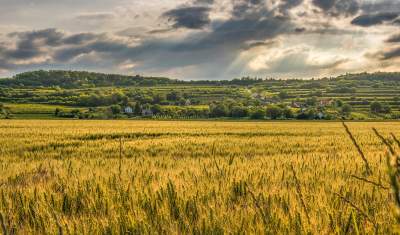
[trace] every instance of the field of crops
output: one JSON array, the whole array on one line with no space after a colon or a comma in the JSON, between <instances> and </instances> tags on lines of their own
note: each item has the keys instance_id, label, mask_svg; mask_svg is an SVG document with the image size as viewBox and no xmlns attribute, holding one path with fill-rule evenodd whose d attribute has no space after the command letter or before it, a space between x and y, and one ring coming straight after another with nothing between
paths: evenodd
<instances>
[{"instance_id":1,"label":"field of crops","mask_svg":"<svg viewBox=\"0 0 400 235\"><path fill-rule=\"evenodd\" d=\"M373 131L374 126L398 152L399 147L390 134L400 137L400 122L348 122L349 129L365 156L364 161L340 122L210 122L134 121L38 121L0 120L0 221L1 231L6 234L158 234L333 234L393 234L396 223L395 202L386 165L387 149ZM370 169L370 174L366 176L366 164Z\"/></svg>"}]
</instances>

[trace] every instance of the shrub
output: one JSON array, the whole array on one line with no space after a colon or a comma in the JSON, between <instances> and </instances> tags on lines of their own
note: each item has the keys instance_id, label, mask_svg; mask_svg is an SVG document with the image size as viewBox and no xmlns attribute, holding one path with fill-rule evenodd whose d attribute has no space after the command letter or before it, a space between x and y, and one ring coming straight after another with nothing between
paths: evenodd
<instances>
[{"instance_id":1,"label":"shrub","mask_svg":"<svg viewBox=\"0 0 400 235\"><path fill-rule=\"evenodd\" d=\"M250 119L264 119L265 115L265 110L260 108L257 109L252 112L250 117L252 118Z\"/></svg>"},{"instance_id":2,"label":"shrub","mask_svg":"<svg viewBox=\"0 0 400 235\"><path fill-rule=\"evenodd\" d=\"M318 101L316 97L310 97L312 98L308 98L306 101L306 104L310 106L315 106L316 105Z\"/></svg>"},{"instance_id":3,"label":"shrub","mask_svg":"<svg viewBox=\"0 0 400 235\"><path fill-rule=\"evenodd\" d=\"M286 99L290 97L288 93L285 91L281 91L278 96L279 96L280 99Z\"/></svg>"},{"instance_id":4,"label":"shrub","mask_svg":"<svg viewBox=\"0 0 400 235\"><path fill-rule=\"evenodd\" d=\"M110 105L110 109L112 113L112 114L117 115L115 114L120 114L122 111L122 109L120 105L112 105L111 107Z\"/></svg>"},{"instance_id":5,"label":"shrub","mask_svg":"<svg viewBox=\"0 0 400 235\"><path fill-rule=\"evenodd\" d=\"M352 106L348 104L346 104L342 106L341 110L342 114L349 115L352 111Z\"/></svg>"},{"instance_id":6,"label":"shrub","mask_svg":"<svg viewBox=\"0 0 400 235\"><path fill-rule=\"evenodd\" d=\"M233 106L231 110L231 116L237 118L247 117L249 113L248 108L243 106Z\"/></svg>"},{"instance_id":7,"label":"shrub","mask_svg":"<svg viewBox=\"0 0 400 235\"><path fill-rule=\"evenodd\" d=\"M266 110L266 116L271 119L277 119L282 116L283 111L282 110L280 107L276 106L272 105L274 106L268 106Z\"/></svg>"},{"instance_id":8,"label":"shrub","mask_svg":"<svg viewBox=\"0 0 400 235\"><path fill-rule=\"evenodd\" d=\"M283 109L283 117L287 119L289 119L294 118L294 114L292 109L288 107L287 107Z\"/></svg>"},{"instance_id":9,"label":"shrub","mask_svg":"<svg viewBox=\"0 0 400 235\"><path fill-rule=\"evenodd\" d=\"M228 116L229 112L229 111L228 107L224 104L223 103L219 103L215 105L212 105L211 108L210 113L211 117L224 117Z\"/></svg>"},{"instance_id":10,"label":"shrub","mask_svg":"<svg viewBox=\"0 0 400 235\"><path fill-rule=\"evenodd\" d=\"M379 102L377 101L375 101L371 103L370 108L371 112L374 113L381 113L383 109L383 105Z\"/></svg>"}]
</instances>

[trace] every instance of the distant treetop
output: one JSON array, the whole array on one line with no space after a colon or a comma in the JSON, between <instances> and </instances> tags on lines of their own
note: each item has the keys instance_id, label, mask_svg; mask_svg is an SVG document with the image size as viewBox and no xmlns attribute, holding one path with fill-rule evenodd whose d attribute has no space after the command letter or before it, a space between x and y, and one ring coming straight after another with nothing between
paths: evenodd
<instances>
[{"instance_id":1,"label":"distant treetop","mask_svg":"<svg viewBox=\"0 0 400 235\"><path fill-rule=\"evenodd\" d=\"M96 87L103 87L116 86L120 87L129 86L146 86L169 85L176 85L180 84L187 85L230 85L245 86L266 83L285 83L298 82L303 83L302 88L322 88L321 82L332 81L349 81L353 80L376 81L400 81L400 72L388 73L381 72L373 73L348 74L330 78L314 79L310 80L292 79L288 80L268 78L265 79L248 77L236 78L232 80L210 80L188 81L171 79L164 77L146 77L139 75L134 76L111 74L98 73L82 71L72 71L52 70L48 71L42 70L37 71L26 72L18 74L11 78L0 79L0 86L15 87L50 87L73 88Z\"/></svg>"}]
</instances>

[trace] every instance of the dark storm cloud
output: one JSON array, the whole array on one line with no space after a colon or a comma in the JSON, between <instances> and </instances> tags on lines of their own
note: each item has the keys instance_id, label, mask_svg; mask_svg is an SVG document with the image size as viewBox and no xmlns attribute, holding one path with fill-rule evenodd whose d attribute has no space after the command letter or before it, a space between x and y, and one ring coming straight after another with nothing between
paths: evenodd
<instances>
[{"instance_id":1,"label":"dark storm cloud","mask_svg":"<svg viewBox=\"0 0 400 235\"><path fill-rule=\"evenodd\" d=\"M45 53L41 51L41 47L48 46L55 46L59 45L63 37L63 33L59 32L54 29L47 29L43 30L24 32L17 32L9 34L9 37L16 38L17 40L16 49L9 49L4 52L5 56L6 57L14 59L27 59L35 57Z\"/></svg>"},{"instance_id":2,"label":"dark storm cloud","mask_svg":"<svg viewBox=\"0 0 400 235\"><path fill-rule=\"evenodd\" d=\"M90 20L88 21L102 21L111 19L115 17L115 15L111 13L105 12L96 12L92 13L84 13L77 16L76 19L84 21Z\"/></svg>"},{"instance_id":3,"label":"dark storm cloud","mask_svg":"<svg viewBox=\"0 0 400 235\"><path fill-rule=\"evenodd\" d=\"M312 2L315 6L319 8L325 13L331 16L337 17L340 16L351 16L357 14L360 8L360 5L358 0L312 0Z\"/></svg>"},{"instance_id":4,"label":"dark storm cloud","mask_svg":"<svg viewBox=\"0 0 400 235\"><path fill-rule=\"evenodd\" d=\"M364 14L369 14L383 12L400 12L400 1L386 0L382 0L378 1L368 2L363 2L362 6L361 4L361 9Z\"/></svg>"},{"instance_id":5,"label":"dark storm cloud","mask_svg":"<svg viewBox=\"0 0 400 235\"><path fill-rule=\"evenodd\" d=\"M261 16L265 13L269 13L265 8L265 0L240 0L234 2L232 13L233 17L239 18L248 16L251 14Z\"/></svg>"},{"instance_id":6,"label":"dark storm cloud","mask_svg":"<svg viewBox=\"0 0 400 235\"><path fill-rule=\"evenodd\" d=\"M39 47L37 47L31 43L27 42L21 42L23 43L19 43L18 48L5 51L4 53L5 57L9 58L10 59L27 59L32 58L38 56L42 54L42 52L40 52Z\"/></svg>"},{"instance_id":7,"label":"dark storm cloud","mask_svg":"<svg viewBox=\"0 0 400 235\"><path fill-rule=\"evenodd\" d=\"M205 4L207 5L211 5L216 1L214 0L194 0L193 4L194 3L196 5L200 4L199 5Z\"/></svg>"},{"instance_id":8,"label":"dark storm cloud","mask_svg":"<svg viewBox=\"0 0 400 235\"><path fill-rule=\"evenodd\" d=\"M386 40L387 43L396 43L400 42L400 34L395 34L397 35L393 35Z\"/></svg>"},{"instance_id":9,"label":"dark storm cloud","mask_svg":"<svg viewBox=\"0 0 400 235\"><path fill-rule=\"evenodd\" d=\"M331 9L331 7L332 9L335 3L335 0L314 0L312 1L314 5L320 8L325 11L327 11Z\"/></svg>"},{"instance_id":10,"label":"dark storm cloud","mask_svg":"<svg viewBox=\"0 0 400 235\"><path fill-rule=\"evenodd\" d=\"M148 31L149 34L161 34L170 32L174 30L175 29L167 28L163 28L161 29L157 29Z\"/></svg>"},{"instance_id":11,"label":"dark storm cloud","mask_svg":"<svg viewBox=\"0 0 400 235\"><path fill-rule=\"evenodd\" d=\"M295 28L295 32L298 33L303 33L307 31L308 30L304 27L297 27L299 28Z\"/></svg>"},{"instance_id":12,"label":"dark storm cloud","mask_svg":"<svg viewBox=\"0 0 400 235\"><path fill-rule=\"evenodd\" d=\"M7 60L0 58L0 70L2 69L6 70L14 68L13 67Z\"/></svg>"},{"instance_id":13,"label":"dark storm cloud","mask_svg":"<svg viewBox=\"0 0 400 235\"><path fill-rule=\"evenodd\" d=\"M210 24L210 20L209 13L211 9L209 7L195 6L189 7L183 7L171 10L164 13L163 16L173 23L173 27L178 28L200 29Z\"/></svg>"},{"instance_id":14,"label":"dark storm cloud","mask_svg":"<svg viewBox=\"0 0 400 235\"><path fill-rule=\"evenodd\" d=\"M265 47L272 47L277 43L274 41L255 41L251 42L248 42L243 48L243 50L248 51L246 50L250 50L254 48Z\"/></svg>"},{"instance_id":15,"label":"dark storm cloud","mask_svg":"<svg viewBox=\"0 0 400 235\"><path fill-rule=\"evenodd\" d=\"M20 41L21 42L34 41L39 39L44 40L44 44L52 46L57 45L63 37L65 35L53 28L49 29L40 30L36 31L20 32L10 33L9 36L12 37L17 37Z\"/></svg>"},{"instance_id":16,"label":"dark storm cloud","mask_svg":"<svg viewBox=\"0 0 400 235\"><path fill-rule=\"evenodd\" d=\"M85 43L98 40L103 36L99 34L87 33L72 34L74 35L67 35L55 29L45 29L36 31L18 32L10 33L8 36L12 39L16 40L15 47L13 48L0 47L0 58L3 58L3 64L5 64L4 60L28 60L43 55L50 56L52 52L57 51L61 47L65 47L75 49L84 47ZM67 54L61 58L70 58ZM69 54L77 55L77 52ZM6 64L10 64L10 62Z\"/></svg>"},{"instance_id":17,"label":"dark storm cloud","mask_svg":"<svg viewBox=\"0 0 400 235\"><path fill-rule=\"evenodd\" d=\"M381 12L383 13L378 13L361 15L352 20L351 24L364 27L368 27L376 25L384 24L384 23L393 21L394 20L399 16L399 12Z\"/></svg>"},{"instance_id":18,"label":"dark storm cloud","mask_svg":"<svg viewBox=\"0 0 400 235\"><path fill-rule=\"evenodd\" d=\"M71 60L80 55L89 53L93 50L91 48L83 46L78 46L80 47L74 47L64 48L56 51L54 55L54 60L57 62L67 62Z\"/></svg>"},{"instance_id":19,"label":"dark storm cloud","mask_svg":"<svg viewBox=\"0 0 400 235\"><path fill-rule=\"evenodd\" d=\"M55 51L54 56L54 60L60 62L67 62L79 56L84 54L88 54L93 52L100 53L104 53L112 55L122 55L122 54L132 50L135 47L131 47L123 43L114 41L106 37L98 35L93 35L94 40L90 43L76 46L68 47L61 48ZM126 59L125 57L121 59Z\"/></svg>"},{"instance_id":20,"label":"dark storm cloud","mask_svg":"<svg viewBox=\"0 0 400 235\"><path fill-rule=\"evenodd\" d=\"M397 48L389 50L383 53L382 52L381 60L387 60L394 59L400 57L400 47L397 47Z\"/></svg>"},{"instance_id":21,"label":"dark storm cloud","mask_svg":"<svg viewBox=\"0 0 400 235\"><path fill-rule=\"evenodd\" d=\"M282 14L287 15L289 10L300 5L305 1L303 0L282 0L279 5L279 10Z\"/></svg>"},{"instance_id":22,"label":"dark storm cloud","mask_svg":"<svg viewBox=\"0 0 400 235\"><path fill-rule=\"evenodd\" d=\"M91 33L81 33L73 35L63 38L62 42L66 44L81 44L92 40L98 37L98 35Z\"/></svg>"}]
</instances>

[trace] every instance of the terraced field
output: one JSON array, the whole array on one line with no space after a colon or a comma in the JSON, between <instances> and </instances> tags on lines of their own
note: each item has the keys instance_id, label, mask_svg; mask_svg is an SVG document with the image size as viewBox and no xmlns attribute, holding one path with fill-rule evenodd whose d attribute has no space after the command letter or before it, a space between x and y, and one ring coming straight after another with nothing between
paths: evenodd
<instances>
[{"instance_id":1,"label":"terraced field","mask_svg":"<svg viewBox=\"0 0 400 235\"><path fill-rule=\"evenodd\" d=\"M390 133L400 137L400 126L398 122L348 123L349 128L364 153L372 174L366 175L365 162L360 156L341 123L335 122L178 122L130 121L28 121L4 120L0 123L0 220L4 234L62 233L67 234L127 233L135 234L152 233L184 233L207 234L238 233L297 233L337 234L352 233L369 233L386 234L395 232L395 207L386 164L387 151L371 128L376 127L381 134L388 138ZM392 138L390 142L399 150Z\"/></svg>"}]
</instances>

